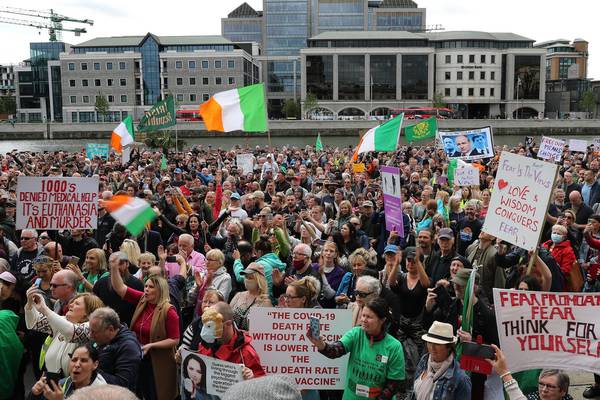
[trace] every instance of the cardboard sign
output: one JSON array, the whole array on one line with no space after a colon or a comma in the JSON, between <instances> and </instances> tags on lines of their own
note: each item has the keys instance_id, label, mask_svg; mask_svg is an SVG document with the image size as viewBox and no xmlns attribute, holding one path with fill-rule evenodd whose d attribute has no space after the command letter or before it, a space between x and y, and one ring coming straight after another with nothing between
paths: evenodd
<instances>
[{"instance_id":1,"label":"cardboard sign","mask_svg":"<svg viewBox=\"0 0 600 400\"><path fill-rule=\"evenodd\" d=\"M386 230L391 231L396 231L400 237L404 237L403 223L402 204L400 181L400 169L396 167L381 166L382 187L384 200L384 209L386 226Z\"/></svg>"},{"instance_id":2,"label":"cardboard sign","mask_svg":"<svg viewBox=\"0 0 600 400\"><path fill-rule=\"evenodd\" d=\"M586 140L573 139L569 139L569 150L572 152L579 152L586 153L588 144Z\"/></svg>"},{"instance_id":3,"label":"cardboard sign","mask_svg":"<svg viewBox=\"0 0 600 400\"><path fill-rule=\"evenodd\" d=\"M536 249L541 234L549 200L551 196L558 166L554 164L507 152L502 152L487 215L482 230L492 235L517 246L529 250Z\"/></svg>"},{"instance_id":4,"label":"cardboard sign","mask_svg":"<svg viewBox=\"0 0 600 400\"><path fill-rule=\"evenodd\" d=\"M352 328L352 318L350 310L335 309L307 309L252 307L249 316L250 326L249 330L253 340L253 346L260 356L261 364L267 374L283 374L293 378L299 389L339 390L344 389L348 359L348 355L335 359L330 359L319 353L306 336L309 328L309 316L315 316L320 319L320 326L321 336L328 342L337 341L348 331Z\"/></svg>"},{"instance_id":5,"label":"cardboard sign","mask_svg":"<svg viewBox=\"0 0 600 400\"><path fill-rule=\"evenodd\" d=\"M460 186L465 186L480 185L480 172L478 168L468 164L465 166L458 166L454 173L454 183Z\"/></svg>"},{"instance_id":6,"label":"cardboard sign","mask_svg":"<svg viewBox=\"0 0 600 400\"><path fill-rule=\"evenodd\" d=\"M509 369L514 372L531 369L546 368L585 370L596 374L600 373L600 315L597 311L600 304L600 296L596 293L561 293L522 291L493 288L494 303L500 346L505 354Z\"/></svg>"},{"instance_id":7,"label":"cardboard sign","mask_svg":"<svg viewBox=\"0 0 600 400\"><path fill-rule=\"evenodd\" d=\"M193 400L206 398L206 394L210 395L219 396L226 392L234 384L243 380L242 373L243 366L240 364L236 364L210 357L186 350L182 350L181 385L180 391L182 400Z\"/></svg>"},{"instance_id":8,"label":"cardboard sign","mask_svg":"<svg viewBox=\"0 0 600 400\"><path fill-rule=\"evenodd\" d=\"M449 158L459 158L463 160L472 160L490 158L494 156L492 132L491 127L476 129L465 131L441 132L438 133L442 148Z\"/></svg>"},{"instance_id":9,"label":"cardboard sign","mask_svg":"<svg viewBox=\"0 0 600 400\"><path fill-rule=\"evenodd\" d=\"M101 158L107 159L109 155L109 144L91 143L86 144L86 157L90 160L97 156Z\"/></svg>"},{"instance_id":10,"label":"cardboard sign","mask_svg":"<svg viewBox=\"0 0 600 400\"><path fill-rule=\"evenodd\" d=\"M97 229L99 178L61 177L32 177L20 176L17 182L16 197L16 229L31 229L50 230L73 229Z\"/></svg>"},{"instance_id":11,"label":"cardboard sign","mask_svg":"<svg viewBox=\"0 0 600 400\"><path fill-rule=\"evenodd\" d=\"M242 169L244 175L250 172L253 172L254 164L254 158L253 154L239 154L237 155L236 156L236 163L238 170Z\"/></svg>"},{"instance_id":12,"label":"cardboard sign","mask_svg":"<svg viewBox=\"0 0 600 400\"><path fill-rule=\"evenodd\" d=\"M354 163L356 164L352 164L352 172L355 173L362 173L364 172L366 168L364 163Z\"/></svg>"},{"instance_id":13,"label":"cardboard sign","mask_svg":"<svg viewBox=\"0 0 600 400\"><path fill-rule=\"evenodd\" d=\"M538 152L538 157L542 159L555 161L559 161L561 160L565 144L565 140L556 139L548 137L543 137Z\"/></svg>"}]
</instances>

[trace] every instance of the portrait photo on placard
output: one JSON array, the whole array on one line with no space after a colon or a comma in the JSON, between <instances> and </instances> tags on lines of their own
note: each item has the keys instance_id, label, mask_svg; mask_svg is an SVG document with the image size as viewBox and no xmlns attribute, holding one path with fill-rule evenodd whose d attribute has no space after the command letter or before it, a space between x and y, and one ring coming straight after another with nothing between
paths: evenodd
<instances>
[{"instance_id":1,"label":"portrait photo on placard","mask_svg":"<svg viewBox=\"0 0 600 400\"><path fill-rule=\"evenodd\" d=\"M466 131L439 132L440 141L442 148L449 158L459 158L465 160L472 160L490 158L494 156L492 132L490 127L483 128Z\"/></svg>"}]
</instances>

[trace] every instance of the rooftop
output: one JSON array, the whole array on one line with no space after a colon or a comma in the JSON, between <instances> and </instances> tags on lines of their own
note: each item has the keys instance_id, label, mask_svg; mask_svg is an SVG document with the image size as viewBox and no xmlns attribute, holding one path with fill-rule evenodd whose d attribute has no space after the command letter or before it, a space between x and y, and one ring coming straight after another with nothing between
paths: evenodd
<instances>
[{"instance_id":1,"label":"rooftop","mask_svg":"<svg viewBox=\"0 0 600 400\"><path fill-rule=\"evenodd\" d=\"M381 8L418 8L418 6L414 1L410 0L383 0L379 6Z\"/></svg>"},{"instance_id":2,"label":"rooftop","mask_svg":"<svg viewBox=\"0 0 600 400\"><path fill-rule=\"evenodd\" d=\"M262 12L254 10L251 6L244 2L230 13L228 14L228 18L257 18L262 16Z\"/></svg>"},{"instance_id":3,"label":"rooftop","mask_svg":"<svg viewBox=\"0 0 600 400\"><path fill-rule=\"evenodd\" d=\"M310 38L310 40L379 40L383 39L390 40L408 40L412 39L417 40L424 40L425 38L419 34L406 31L326 31Z\"/></svg>"},{"instance_id":4,"label":"rooftop","mask_svg":"<svg viewBox=\"0 0 600 400\"><path fill-rule=\"evenodd\" d=\"M480 40L503 41L522 41L533 42L534 40L523 36L512 33L498 32L500 33L471 31L452 31L434 32L416 33L405 31L327 31L319 34L310 38L310 40L384 40L388 39L393 40L408 40L412 39L417 40L446 41L451 40Z\"/></svg>"},{"instance_id":5,"label":"rooftop","mask_svg":"<svg viewBox=\"0 0 600 400\"><path fill-rule=\"evenodd\" d=\"M441 32L429 32L421 34L422 35L433 41L462 40L480 40L503 41L523 41L534 42L534 40L520 35L508 32L493 32L471 31L443 31Z\"/></svg>"},{"instance_id":6,"label":"rooftop","mask_svg":"<svg viewBox=\"0 0 600 400\"><path fill-rule=\"evenodd\" d=\"M157 40L160 44L165 46L182 45L221 45L232 44L232 42L222 36L215 35L197 36L158 36L148 33L147 35L141 36L126 36L104 37L98 37L76 45L71 46L74 47L132 47L139 46L148 35L150 35Z\"/></svg>"}]
</instances>

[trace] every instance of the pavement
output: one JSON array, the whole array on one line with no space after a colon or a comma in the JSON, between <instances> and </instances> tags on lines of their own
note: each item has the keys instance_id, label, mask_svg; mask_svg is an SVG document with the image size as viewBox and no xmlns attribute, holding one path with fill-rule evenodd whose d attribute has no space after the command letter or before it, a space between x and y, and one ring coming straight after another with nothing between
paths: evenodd
<instances>
[{"instance_id":1,"label":"pavement","mask_svg":"<svg viewBox=\"0 0 600 400\"><path fill-rule=\"evenodd\" d=\"M583 393L586 388L594 383L594 378L592 374L587 372L570 372L569 375L571 381L570 386L569 395L570 393L574 400L586 399L583 397ZM598 396L597 399L600 399Z\"/></svg>"}]
</instances>

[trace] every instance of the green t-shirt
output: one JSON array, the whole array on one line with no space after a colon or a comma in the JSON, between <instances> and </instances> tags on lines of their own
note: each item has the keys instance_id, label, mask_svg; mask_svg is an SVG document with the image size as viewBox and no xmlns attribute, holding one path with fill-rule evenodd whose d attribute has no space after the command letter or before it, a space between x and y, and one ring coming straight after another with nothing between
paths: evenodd
<instances>
[{"instance_id":1,"label":"green t-shirt","mask_svg":"<svg viewBox=\"0 0 600 400\"><path fill-rule=\"evenodd\" d=\"M399 341L388 334L379 342L375 342L371 345L370 340L361 327L355 327L344 335L340 340L350 355L348 363L346 383L343 400L354 400L372 398L376 398L380 395L387 379L405 380L405 365L402 345Z\"/></svg>"}]
</instances>

